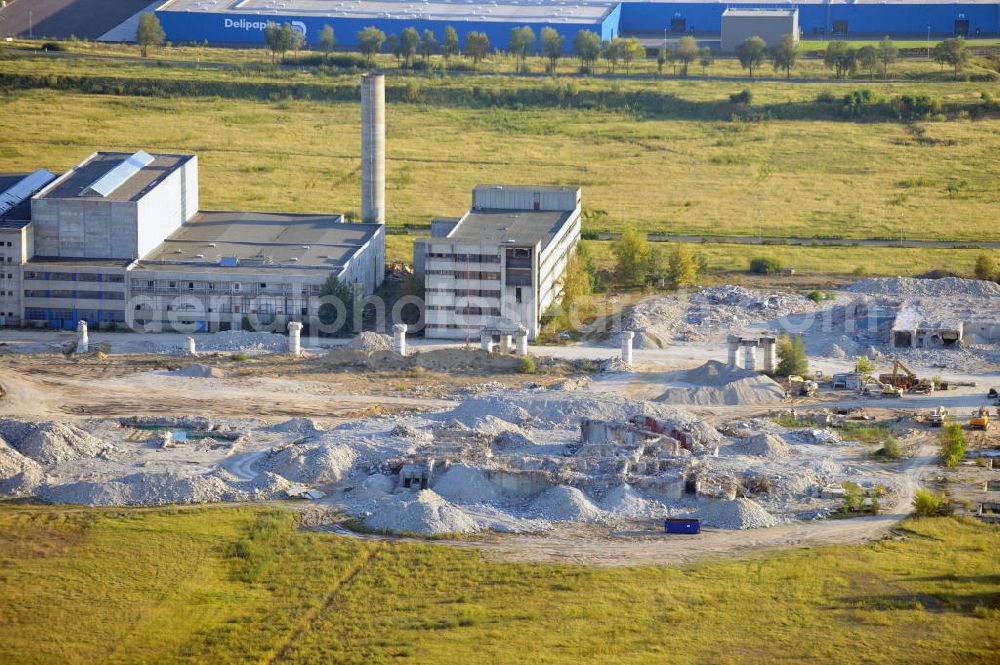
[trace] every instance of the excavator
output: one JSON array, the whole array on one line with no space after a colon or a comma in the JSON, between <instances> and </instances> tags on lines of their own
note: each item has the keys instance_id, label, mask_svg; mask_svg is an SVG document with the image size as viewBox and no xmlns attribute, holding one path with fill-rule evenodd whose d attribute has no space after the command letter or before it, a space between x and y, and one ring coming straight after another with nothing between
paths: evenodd
<instances>
[{"instance_id":1,"label":"excavator","mask_svg":"<svg viewBox=\"0 0 1000 665\"><path fill-rule=\"evenodd\" d=\"M916 374L899 360L895 360L893 366L892 372L887 374L881 374L879 377L879 383L890 385L905 391L921 394L930 394L934 392L934 382L930 379L919 379Z\"/></svg>"},{"instance_id":2,"label":"excavator","mask_svg":"<svg viewBox=\"0 0 1000 665\"><path fill-rule=\"evenodd\" d=\"M981 406L980 408L972 412L972 417L970 418L969 425L971 429L977 429L985 431L989 429L990 422L989 409L985 406Z\"/></svg>"},{"instance_id":3,"label":"excavator","mask_svg":"<svg viewBox=\"0 0 1000 665\"><path fill-rule=\"evenodd\" d=\"M870 396L874 394L879 394L883 397L900 398L903 396L904 389L888 383L884 383L874 377L869 377L865 383L859 389L859 393L866 396Z\"/></svg>"}]
</instances>

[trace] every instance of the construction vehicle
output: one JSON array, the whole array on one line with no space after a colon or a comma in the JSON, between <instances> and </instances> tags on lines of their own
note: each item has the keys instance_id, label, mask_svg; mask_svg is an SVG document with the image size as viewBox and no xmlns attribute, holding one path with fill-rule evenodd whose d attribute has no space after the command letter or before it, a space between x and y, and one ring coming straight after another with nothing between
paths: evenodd
<instances>
[{"instance_id":1,"label":"construction vehicle","mask_svg":"<svg viewBox=\"0 0 1000 665\"><path fill-rule=\"evenodd\" d=\"M790 375L787 380L787 394L790 396L801 396L812 397L817 394L819 387L817 381L807 380L800 376L794 375Z\"/></svg>"},{"instance_id":2,"label":"construction vehicle","mask_svg":"<svg viewBox=\"0 0 1000 665\"><path fill-rule=\"evenodd\" d=\"M879 375L879 381L884 384L894 386L903 390L909 390L916 385L929 383L932 391L933 389L933 382L923 381L918 380L917 375L900 361L896 359L891 373Z\"/></svg>"},{"instance_id":3,"label":"construction vehicle","mask_svg":"<svg viewBox=\"0 0 1000 665\"><path fill-rule=\"evenodd\" d=\"M933 427L942 427L948 422L950 414L948 410L941 406L938 406L934 411L926 417L926 422Z\"/></svg>"},{"instance_id":4,"label":"construction vehicle","mask_svg":"<svg viewBox=\"0 0 1000 665\"><path fill-rule=\"evenodd\" d=\"M865 383L859 388L859 392L863 395L870 396L874 394L878 394L884 397L901 398L904 392L902 388L890 384L884 383L873 377L869 377Z\"/></svg>"},{"instance_id":5,"label":"construction vehicle","mask_svg":"<svg viewBox=\"0 0 1000 665\"><path fill-rule=\"evenodd\" d=\"M982 406L977 410L972 412L972 416L969 422L970 429L988 430L990 422L989 412L987 406Z\"/></svg>"}]
</instances>

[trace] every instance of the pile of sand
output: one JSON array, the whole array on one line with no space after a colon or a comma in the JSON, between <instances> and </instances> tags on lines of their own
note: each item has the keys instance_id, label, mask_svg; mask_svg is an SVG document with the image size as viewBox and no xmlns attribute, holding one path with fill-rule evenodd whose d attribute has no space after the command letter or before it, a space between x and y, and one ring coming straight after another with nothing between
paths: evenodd
<instances>
[{"instance_id":1,"label":"pile of sand","mask_svg":"<svg viewBox=\"0 0 1000 665\"><path fill-rule=\"evenodd\" d=\"M616 517L631 519L661 517L667 513L666 508L662 503L646 499L634 488L626 484L617 487L607 494L601 504L603 509Z\"/></svg>"},{"instance_id":2,"label":"pile of sand","mask_svg":"<svg viewBox=\"0 0 1000 665\"><path fill-rule=\"evenodd\" d=\"M469 533L477 531L478 527L473 519L432 490L423 490L417 493L387 496L366 508L360 515L367 528L397 533L415 533L427 535Z\"/></svg>"},{"instance_id":3,"label":"pile of sand","mask_svg":"<svg viewBox=\"0 0 1000 665\"><path fill-rule=\"evenodd\" d=\"M227 375L220 369L199 363L195 363L186 366L180 369L169 372L169 374L173 376L193 378L223 378Z\"/></svg>"},{"instance_id":4,"label":"pile of sand","mask_svg":"<svg viewBox=\"0 0 1000 665\"><path fill-rule=\"evenodd\" d=\"M590 501L582 491L574 487L563 485L558 485L544 492L532 503L531 512L537 516L556 521L578 521L585 522L602 520L605 516L604 512Z\"/></svg>"},{"instance_id":5,"label":"pile of sand","mask_svg":"<svg viewBox=\"0 0 1000 665\"><path fill-rule=\"evenodd\" d=\"M292 433L313 435L324 431L312 418L306 417L293 417L281 423L275 424L268 428L268 431L280 433Z\"/></svg>"},{"instance_id":6,"label":"pile of sand","mask_svg":"<svg viewBox=\"0 0 1000 665\"><path fill-rule=\"evenodd\" d=\"M95 481L81 481L57 486L47 485L40 489L38 495L44 501L61 504L102 505L160 505L174 503L200 503L226 501L246 501L249 497L247 492L234 488L230 481L236 482L234 478L223 472L215 472L207 475L170 472L153 472L149 473L138 473L109 480Z\"/></svg>"},{"instance_id":7,"label":"pile of sand","mask_svg":"<svg viewBox=\"0 0 1000 665\"><path fill-rule=\"evenodd\" d=\"M274 449L260 462L260 466L291 481L308 484L337 482L350 470L357 456L356 451L345 445L332 445L324 443L291 445Z\"/></svg>"},{"instance_id":8,"label":"pile of sand","mask_svg":"<svg viewBox=\"0 0 1000 665\"><path fill-rule=\"evenodd\" d=\"M101 451L111 450L112 446L105 444L87 432L73 425L51 421L32 422L13 419L0 419L0 438L4 439L21 454L45 465L54 464L70 460L97 456Z\"/></svg>"},{"instance_id":9,"label":"pile of sand","mask_svg":"<svg viewBox=\"0 0 1000 665\"><path fill-rule=\"evenodd\" d=\"M764 432L752 436L746 441L742 447L744 454L772 459L782 459L788 457L792 451L791 447L781 438L771 433Z\"/></svg>"},{"instance_id":10,"label":"pile of sand","mask_svg":"<svg viewBox=\"0 0 1000 665\"><path fill-rule=\"evenodd\" d=\"M732 501L724 500L717 500L708 502L702 505L697 516L705 526L728 529L741 529L764 528L774 526L778 523L777 519L769 513L758 503L750 499L739 498Z\"/></svg>"},{"instance_id":11,"label":"pile of sand","mask_svg":"<svg viewBox=\"0 0 1000 665\"><path fill-rule=\"evenodd\" d=\"M755 405L772 403L783 399L785 392L781 385L764 375L751 371L732 368L725 364L717 361L710 361L700 367L688 371L672 373L668 380L668 384L676 384L669 387L655 400L663 403L705 406L728 405Z\"/></svg>"},{"instance_id":12,"label":"pile of sand","mask_svg":"<svg viewBox=\"0 0 1000 665\"><path fill-rule=\"evenodd\" d=\"M34 491L42 481L44 476L41 466L36 462L20 453L0 437L0 496L24 496Z\"/></svg>"}]
</instances>

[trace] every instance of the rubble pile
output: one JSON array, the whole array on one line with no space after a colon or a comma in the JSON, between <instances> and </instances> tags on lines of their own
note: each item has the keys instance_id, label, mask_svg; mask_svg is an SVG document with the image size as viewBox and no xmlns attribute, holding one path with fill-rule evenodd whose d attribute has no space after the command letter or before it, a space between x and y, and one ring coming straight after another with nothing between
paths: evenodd
<instances>
[{"instance_id":1,"label":"rubble pile","mask_svg":"<svg viewBox=\"0 0 1000 665\"><path fill-rule=\"evenodd\" d=\"M113 451L113 446L106 445L85 431L73 425L51 421L32 422L13 419L0 419L0 437L21 454L39 463L49 465L85 457L92 457Z\"/></svg>"},{"instance_id":2,"label":"rubble pile","mask_svg":"<svg viewBox=\"0 0 1000 665\"><path fill-rule=\"evenodd\" d=\"M705 526L726 529L741 529L764 528L775 526L779 521L758 503L750 499L744 498L739 498L731 501L726 500L712 501L708 502L698 511L697 516Z\"/></svg>"},{"instance_id":3,"label":"rubble pile","mask_svg":"<svg viewBox=\"0 0 1000 665\"><path fill-rule=\"evenodd\" d=\"M633 346L640 349L665 348L670 344L715 339L745 326L779 319L796 313L815 310L816 304L801 295L775 291L771 292L752 290L737 286L719 286L702 289L685 297L681 295L658 298L638 303L624 312L621 324L613 330L610 343L616 343L618 333L624 330L635 331Z\"/></svg>"},{"instance_id":4,"label":"rubble pile","mask_svg":"<svg viewBox=\"0 0 1000 665\"><path fill-rule=\"evenodd\" d=\"M704 365L692 370L674 373L667 379L668 387L656 401L673 404L706 406L711 405L747 405L766 404L779 401L784 397L784 388L771 378L753 371L732 368L718 361L710 361Z\"/></svg>"},{"instance_id":5,"label":"rubble pile","mask_svg":"<svg viewBox=\"0 0 1000 665\"><path fill-rule=\"evenodd\" d=\"M990 281L949 277L929 279L896 277L894 278L869 278L860 280L844 287L845 291L864 294L907 298L930 297L967 296L976 297L1000 296L1000 284Z\"/></svg>"}]
</instances>

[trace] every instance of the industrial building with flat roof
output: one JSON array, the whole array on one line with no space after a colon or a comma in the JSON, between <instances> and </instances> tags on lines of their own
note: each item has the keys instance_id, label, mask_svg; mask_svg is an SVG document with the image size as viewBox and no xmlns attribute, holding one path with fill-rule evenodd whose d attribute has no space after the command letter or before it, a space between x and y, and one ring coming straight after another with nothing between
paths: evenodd
<instances>
[{"instance_id":1,"label":"industrial building with flat roof","mask_svg":"<svg viewBox=\"0 0 1000 665\"><path fill-rule=\"evenodd\" d=\"M570 50L575 34L581 30L592 30L606 41L618 36L619 4L613 1L561 0L498 0L480 3L472 3L449 0L427 0L420 2L402 2L394 0L292 0L278 4L267 0L238 0L226 2L197 0L169 0L155 10L169 41L205 41L220 43L264 43L263 30L267 22L288 23L304 36L305 45L316 45L319 34L325 25L333 26L338 46L353 46L357 44L357 32L372 25L389 34L398 33L409 27L437 32L440 41L445 25L454 26L463 45L468 32L485 32L493 48L506 48L512 28L529 25L538 33L545 26L553 28L566 38L566 49Z\"/></svg>"},{"instance_id":2,"label":"industrial building with flat roof","mask_svg":"<svg viewBox=\"0 0 1000 665\"><path fill-rule=\"evenodd\" d=\"M1 283L0 307L7 325L38 325L72 330L83 319L91 328L133 327L152 331L172 327L189 331L239 329L248 318L253 325L281 328L289 321L308 321L318 315L317 295L331 274L368 296L382 283L384 268L384 226L372 223L347 224L341 215L198 211L197 156L139 153L96 152L59 178L52 176L41 187L16 190L18 180L0 180L13 203L0 224L0 252L3 272L17 277Z\"/></svg>"},{"instance_id":3,"label":"industrial building with flat roof","mask_svg":"<svg viewBox=\"0 0 1000 665\"><path fill-rule=\"evenodd\" d=\"M594 31L605 41L621 35L676 36L691 34L717 39L722 33L723 15L728 10L762 9L798 9L798 22L803 36L905 36L1000 35L1000 0L967 0L958 4L936 0L806 0L795 2L718 2L714 0L692 0L688 2L572 0L288 0L169 0L155 9L169 41L227 44L263 44L263 30L267 22L288 23L303 35L306 46L316 46L320 31L328 24L335 30L337 46L357 46L357 32L371 25L390 35L408 27L435 32L440 42L446 25L454 27L463 45L468 32L485 32L494 48L506 49L512 28L528 25L538 34L542 27L551 27L565 37L564 49L571 52L574 34L582 30Z\"/></svg>"},{"instance_id":4,"label":"industrial building with flat roof","mask_svg":"<svg viewBox=\"0 0 1000 665\"><path fill-rule=\"evenodd\" d=\"M459 220L435 220L430 239L414 242L415 271L424 275L426 308L425 317L425 335L430 338L479 339L483 328L500 325L511 327L523 326L530 340L539 334L541 318L561 293L560 281L568 259L580 236L581 192L578 187L514 186L482 185L475 188L471 209Z\"/></svg>"},{"instance_id":5,"label":"industrial building with flat roof","mask_svg":"<svg viewBox=\"0 0 1000 665\"><path fill-rule=\"evenodd\" d=\"M773 47L784 35L791 35L795 41L799 41L798 8L786 9L730 8L725 10L722 16L720 50L724 53L733 53L739 44L752 37L757 36L762 38L768 47Z\"/></svg>"}]
</instances>

